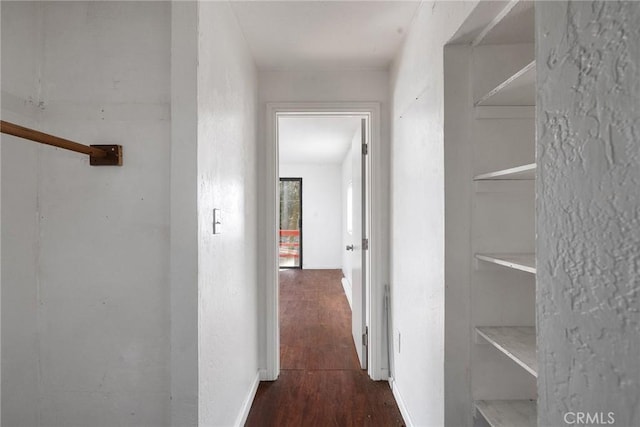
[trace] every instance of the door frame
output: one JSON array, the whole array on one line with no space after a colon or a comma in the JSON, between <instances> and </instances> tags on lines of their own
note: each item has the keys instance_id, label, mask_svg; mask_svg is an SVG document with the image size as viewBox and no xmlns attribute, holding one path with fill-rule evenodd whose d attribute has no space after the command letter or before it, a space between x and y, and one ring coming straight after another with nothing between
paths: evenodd
<instances>
[{"instance_id":1,"label":"door frame","mask_svg":"<svg viewBox=\"0 0 640 427\"><path fill-rule=\"evenodd\" d=\"M384 288L381 266L388 261L383 258L383 251L380 243L384 234L384 221L383 216L387 209L381 202L382 183L379 178L381 173L383 160L380 154L380 104L376 102L276 102L266 104L265 180L264 197L266 226L264 232L264 272L265 286L266 360L265 370L261 372L261 380L272 381L278 378L280 371L279 294L278 226L277 226L279 205L278 200L279 171L278 118L285 116L362 116L367 118L369 135L366 177L362 178L367 180L366 209L368 222L366 233L369 239L369 249L366 254L365 282L367 299L366 306L369 343L367 350L368 374L373 380L383 380L388 378L388 366L381 366L383 347L382 334L386 333L382 327Z\"/></svg>"},{"instance_id":2,"label":"door frame","mask_svg":"<svg viewBox=\"0 0 640 427\"><path fill-rule=\"evenodd\" d=\"M279 177L279 183L283 181L294 182L299 182L300 188L300 212L299 227L300 231L299 244L299 266L292 266L294 267L286 266L280 266L279 261L278 262L278 267L288 269L303 269L303 221L303 181L302 177ZM278 215L278 219L281 217Z\"/></svg>"}]
</instances>

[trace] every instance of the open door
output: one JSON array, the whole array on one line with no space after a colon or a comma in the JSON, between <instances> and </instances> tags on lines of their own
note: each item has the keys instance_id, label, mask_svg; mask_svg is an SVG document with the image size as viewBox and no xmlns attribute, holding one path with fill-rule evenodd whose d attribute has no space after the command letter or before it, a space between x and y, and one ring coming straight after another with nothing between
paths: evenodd
<instances>
[{"instance_id":1,"label":"open door","mask_svg":"<svg viewBox=\"0 0 640 427\"><path fill-rule=\"evenodd\" d=\"M367 133L367 122L363 117L359 131L360 137L353 138L352 149L352 205L353 209L352 224L352 242L346 249L352 252L352 332L355 346L362 369L367 369L368 341L368 332L366 324L366 279L365 275L366 269L366 251L368 247L368 241L366 234L365 198L366 194L366 174Z\"/></svg>"}]
</instances>

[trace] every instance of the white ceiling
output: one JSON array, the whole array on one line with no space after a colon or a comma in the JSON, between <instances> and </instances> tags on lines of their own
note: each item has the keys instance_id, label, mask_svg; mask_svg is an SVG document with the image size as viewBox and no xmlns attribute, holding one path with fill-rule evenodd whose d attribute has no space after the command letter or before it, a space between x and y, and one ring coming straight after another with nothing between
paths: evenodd
<instances>
[{"instance_id":1,"label":"white ceiling","mask_svg":"<svg viewBox=\"0 0 640 427\"><path fill-rule=\"evenodd\" d=\"M312 1L291 0L287 1L231 1L232 6L258 68L267 69L387 68L397 52L420 2L400 0L388 1Z\"/></svg>"},{"instance_id":2,"label":"white ceiling","mask_svg":"<svg viewBox=\"0 0 640 427\"><path fill-rule=\"evenodd\" d=\"M256 64L262 70L299 69L387 69L401 45L405 34L421 1L392 0L388 1L344 1L300 0L278 1L263 0L253 1L232 0L231 4ZM279 120L279 134L280 162L285 163L340 163L348 150L353 136L359 125L359 117L287 117Z\"/></svg>"},{"instance_id":3,"label":"white ceiling","mask_svg":"<svg viewBox=\"0 0 640 427\"><path fill-rule=\"evenodd\" d=\"M349 148L354 135L360 124L360 117L282 117L278 119L279 153L281 163L341 163Z\"/></svg>"}]
</instances>

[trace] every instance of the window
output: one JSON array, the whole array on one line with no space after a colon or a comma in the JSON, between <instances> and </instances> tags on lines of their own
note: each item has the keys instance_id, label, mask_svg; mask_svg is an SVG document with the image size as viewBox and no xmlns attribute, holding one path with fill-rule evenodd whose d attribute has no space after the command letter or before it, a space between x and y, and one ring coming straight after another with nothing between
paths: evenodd
<instances>
[{"instance_id":1,"label":"window","mask_svg":"<svg viewBox=\"0 0 640 427\"><path fill-rule=\"evenodd\" d=\"M281 268L302 268L302 178L280 178L280 221L279 264Z\"/></svg>"}]
</instances>

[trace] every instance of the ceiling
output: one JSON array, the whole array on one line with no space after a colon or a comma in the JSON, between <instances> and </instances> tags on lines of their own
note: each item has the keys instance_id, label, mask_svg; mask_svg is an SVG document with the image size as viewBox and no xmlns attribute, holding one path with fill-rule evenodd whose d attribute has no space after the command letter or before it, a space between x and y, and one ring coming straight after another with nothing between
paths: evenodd
<instances>
[{"instance_id":1,"label":"ceiling","mask_svg":"<svg viewBox=\"0 0 640 427\"><path fill-rule=\"evenodd\" d=\"M278 122L279 149L280 163L302 163L306 164L313 163L328 163L341 164L351 144L352 139L360 124L360 118L355 116L347 117L279 117Z\"/></svg>"},{"instance_id":2,"label":"ceiling","mask_svg":"<svg viewBox=\"0 0 640 427\"><path fill-rule=\"evenodd\" d=\"M250 1L232 0L231 5L258 69L262 70L357 69L387 69L401 47L405 35L419 6L421 1L394 0L390 1L340 1L302 0L274 1L266 0ZM359 125L359 117L287 117L279 119L279 140L280 162L285 163L341 163L348 149L353 136Z\"/></svg>"},{"instance_id":3,"label":"ceiling","mask_svg":"<svg viewBox=\"0 0 640 427\"><path fill-rule=\"evenodd\" d=\"M400 47L406 30L411 22L420 2L399 0L389 1L312 1L290 0L286 1L232 1L231 4L257 66L260 70L286 69L369 68L387 68Z\"/></svg>"}]
</instances>

